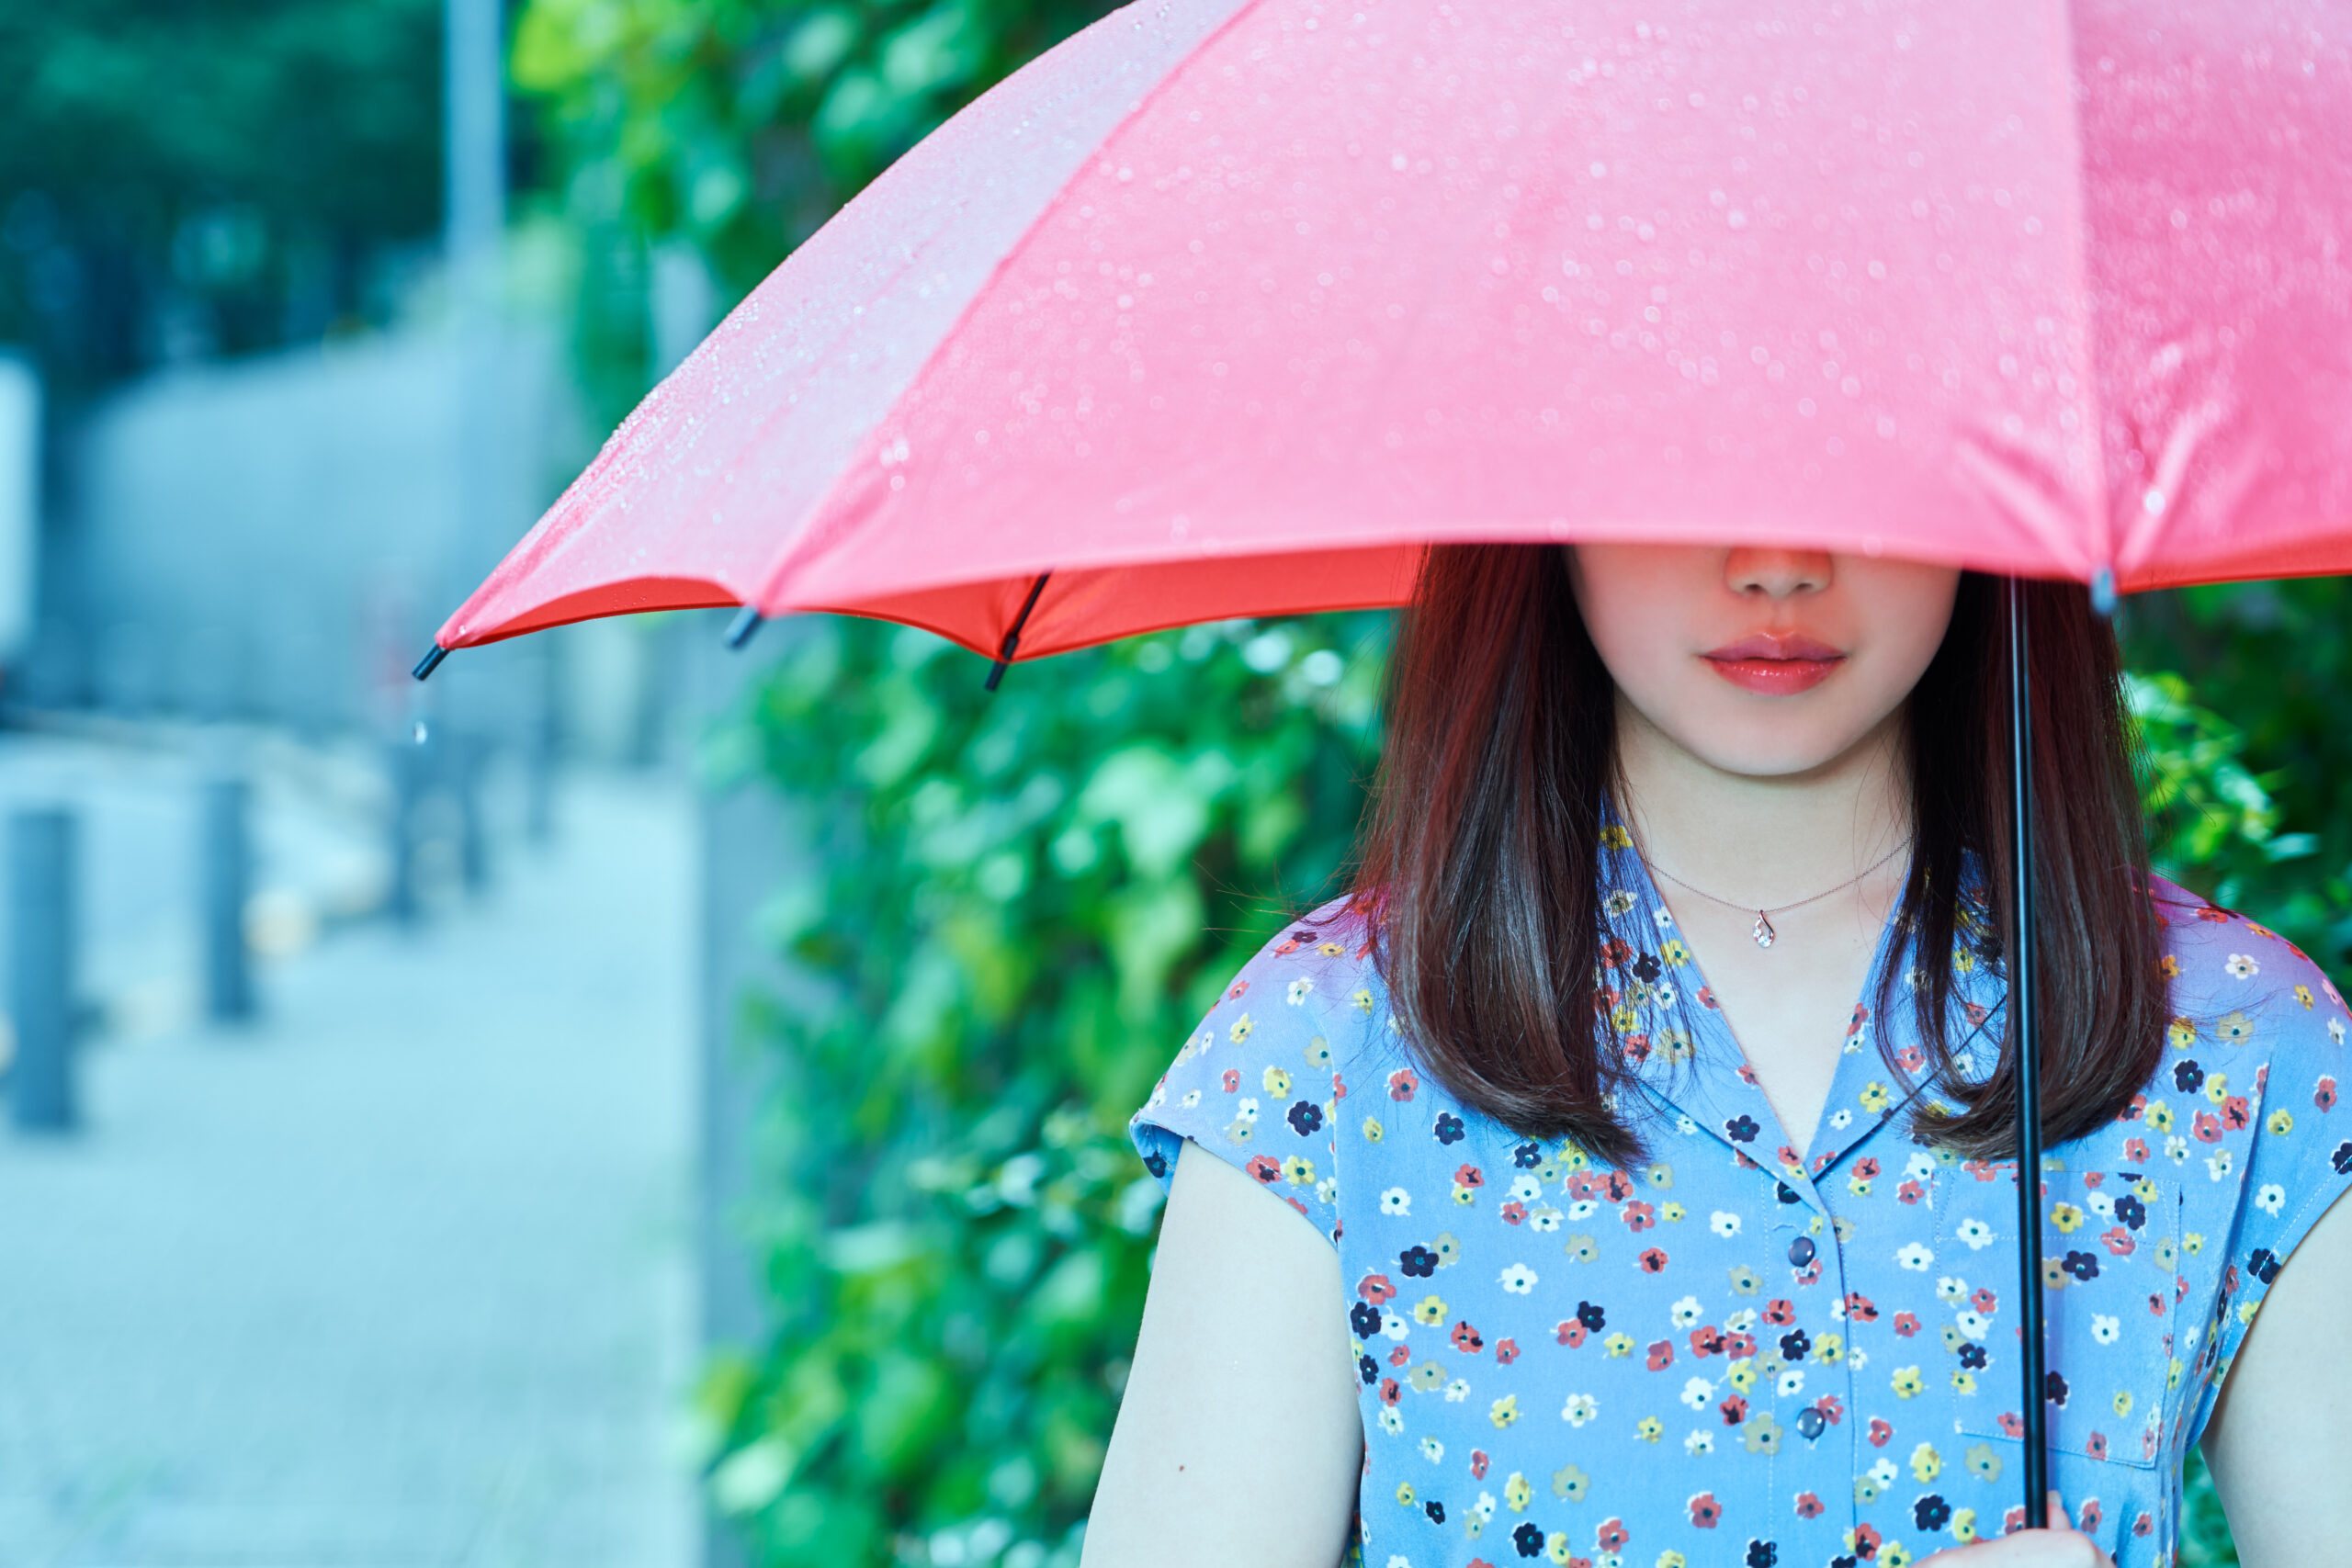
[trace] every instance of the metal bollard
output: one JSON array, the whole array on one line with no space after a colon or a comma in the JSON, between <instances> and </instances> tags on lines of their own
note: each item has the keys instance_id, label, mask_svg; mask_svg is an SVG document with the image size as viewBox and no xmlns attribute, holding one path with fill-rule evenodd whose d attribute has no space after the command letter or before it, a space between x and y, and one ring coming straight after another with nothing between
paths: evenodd
<instances>
[{"instance_id":1,"label":"metal bollard","mask_svg":"<svg viewBox=\"0 0 2352 1568\"><path fill-rule=\"evenodd\" d=\"M232 775L209 778L203 785L201 822L201 910L208 1015L215 1023L250 1021L255 1010L243 918L253 883L249 785L243 778Z\"/></svg>"},{"instance_id":2,"label":"metal bollard","mask_svg":"<svg viewBox=\"0 0 2352 1568\"><path fill-rule=\"evenodd\" d=\"M9 823L7 874L9 905L8 1005L16 1033L16 1054L10 1072L16 1125L28 1131L62 1132L75 1127L78 1118L74 1085L75 940L73 817L62 806L18 808Z\"/></svg>"},{"instance_id":3,"label":"metal bollard","mask_svg":"<svg viewBox=\"0 0 2352 1568\"><path fill-rule=\"evenodd\" d=\"M462 882L469 894L479 896L487 890L490 880L489 836L484 818L482 785L488 749L483 736L469 730L449 736L447 769L458 812L458 851Z\"/></svg>"},{"instance_id":4,"label":"metal bollard","mask_svg":"<svg viewBox=\"0 0 2352 1568\"><path fill-rule=\"evenodd\" d=\"M396 739L386 749L386 764L392 795L388 823L389 875L385 910L400 925L414 925L421 919L422 907L417 883L418 811L425 791L426 747L413 741Z\"/></svg>"},{"instance_id":5,"label":"metal bollard","mask_svg":"<svg viewBox=\"0 0 2352 1568\"><path fill-rule=\"evenodd\" d=\"M532 844L546 845L553 840L555 829L555 778L560 743L560 670L556 642L543 637L529 674L528 716L526 722L526 834Z\"/></svg>"}]
</instances>

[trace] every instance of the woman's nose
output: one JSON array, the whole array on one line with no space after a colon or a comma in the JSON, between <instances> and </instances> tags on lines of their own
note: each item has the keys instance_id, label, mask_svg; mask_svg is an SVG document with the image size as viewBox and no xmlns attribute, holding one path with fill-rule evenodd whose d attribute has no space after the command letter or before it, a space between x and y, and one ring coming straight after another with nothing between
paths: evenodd
<instances>
[{"instance_id":1,"label":"woman's nose","mask_svg":"<svg viewBox=\"0 0 2352 1568\"><path fill-rule=\"evenodd\" d=\"M1818 592L1829 586L1833 570L1830 557L1826 551L1736 547L1728 553L1724 568L1726 587L1737 594L1759 593L1775 600L1801 593Z\"/></svg>"}]
</instances>

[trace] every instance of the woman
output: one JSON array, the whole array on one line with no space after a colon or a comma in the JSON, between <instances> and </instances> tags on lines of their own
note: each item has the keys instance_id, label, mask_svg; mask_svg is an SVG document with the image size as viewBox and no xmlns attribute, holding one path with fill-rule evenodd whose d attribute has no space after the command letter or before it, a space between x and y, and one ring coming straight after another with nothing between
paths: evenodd
<instances>
[{"instance_id":1,"label":"woman","mask_svg":"<svg viewBox=\"0 0 2352 1568\"><path fill-rule=\"evenodd\" d=\"M1388 748L1352 893L1270 942L1182 1049L1131 1131L1170 1195L1145 1319L1085 1545L1089 1568L1125 1564L2153 1564L2171 1562L2185 1446L2203 1442L2249 1565L2352 1562L2334 1503L2352 1468L2352 1379L2335 1306L2352 1292L2351 1112L2334 1109L2349 1057L2343 998L2289 942L2147 874L2111 634L2075 585L2030 585L2046 1156L2042 1198L2052 1529L2025 1532L2019 1507L2016 1204L2001 941L2007 911L2003 598L1992 580L1927 565L1783 549L1458 546L1432 550L1395 657Z\"/></svg>"}]
</instances>

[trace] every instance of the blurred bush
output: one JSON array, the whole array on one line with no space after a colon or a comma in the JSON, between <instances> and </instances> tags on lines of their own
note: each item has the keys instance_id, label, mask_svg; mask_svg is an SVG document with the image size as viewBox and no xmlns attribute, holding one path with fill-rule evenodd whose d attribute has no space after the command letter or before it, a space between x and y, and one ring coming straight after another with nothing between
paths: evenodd
<instances>
[{"instance_id":1,"label":"blurred bush","mask_svg":"<svg viewBox=\"0 0 2352 1568\"><path fill-rule=\"evenodd\" d=\"M2128 660L2137 670L2187 671L2188 683L2160 677L2137 688L2133 703L2160 757L2154 797L2159 863L2182 867L2181 879L2224 904L2245 908L2302 946L2324 965L2339 969L2352 951L2352 581L2335 578L2211 586L2127 600L2123 627Z\"/></svg>"},{"instance_id":2,"label":"blurred bush","mask_svg":"<svg viewBox=\"0 0 2352 1568\"><path fill-rule=\"evenodd\" d=\"M777 891L765 933L821 991L823 1001L765 1006L756 1022L779 1056L756 1231L766 1251L775 1337L762 1358L719 1361L704 1385L704 1407L723 1451L711 1474L714 1501L741 1522L765 1563L1072 1562L1135 1338L1160 1194L1124 1133L1174 1047L1247 953L1329 883L1351 840L1373 750L1385 615L1193 627L1014 668L993 697L981 689L986 664L925 633L869 623L819 621L711 746L720 771L756 767L806 807L820 854L814 881Z\"/></svg>"}]
</instances>

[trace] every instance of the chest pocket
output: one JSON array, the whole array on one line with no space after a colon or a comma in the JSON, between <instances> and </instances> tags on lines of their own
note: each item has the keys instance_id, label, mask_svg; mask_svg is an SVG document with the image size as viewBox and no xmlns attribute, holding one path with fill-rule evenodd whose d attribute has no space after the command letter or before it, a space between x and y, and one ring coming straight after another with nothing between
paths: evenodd
<instances>
[{"instance_id":1,"label":"chest pocket","mask_svg":"<svg viewBox=\"0 0 2352 1568\"><path fill-rule=\"evenodd\" d=\"M2051 1450L2142 1467L2157 1461L2174 1371L2174 1308L2180 1226L2180 1189L2164 1176L2147 1170L2044 1171L2041 1196L2045 1404ZM1954 1429L1962 1436L2022 1439L2015 1162L1972 1162L1937 1173L1939 1337L1950 1354Z\"/></svg>"}]
</instances>

